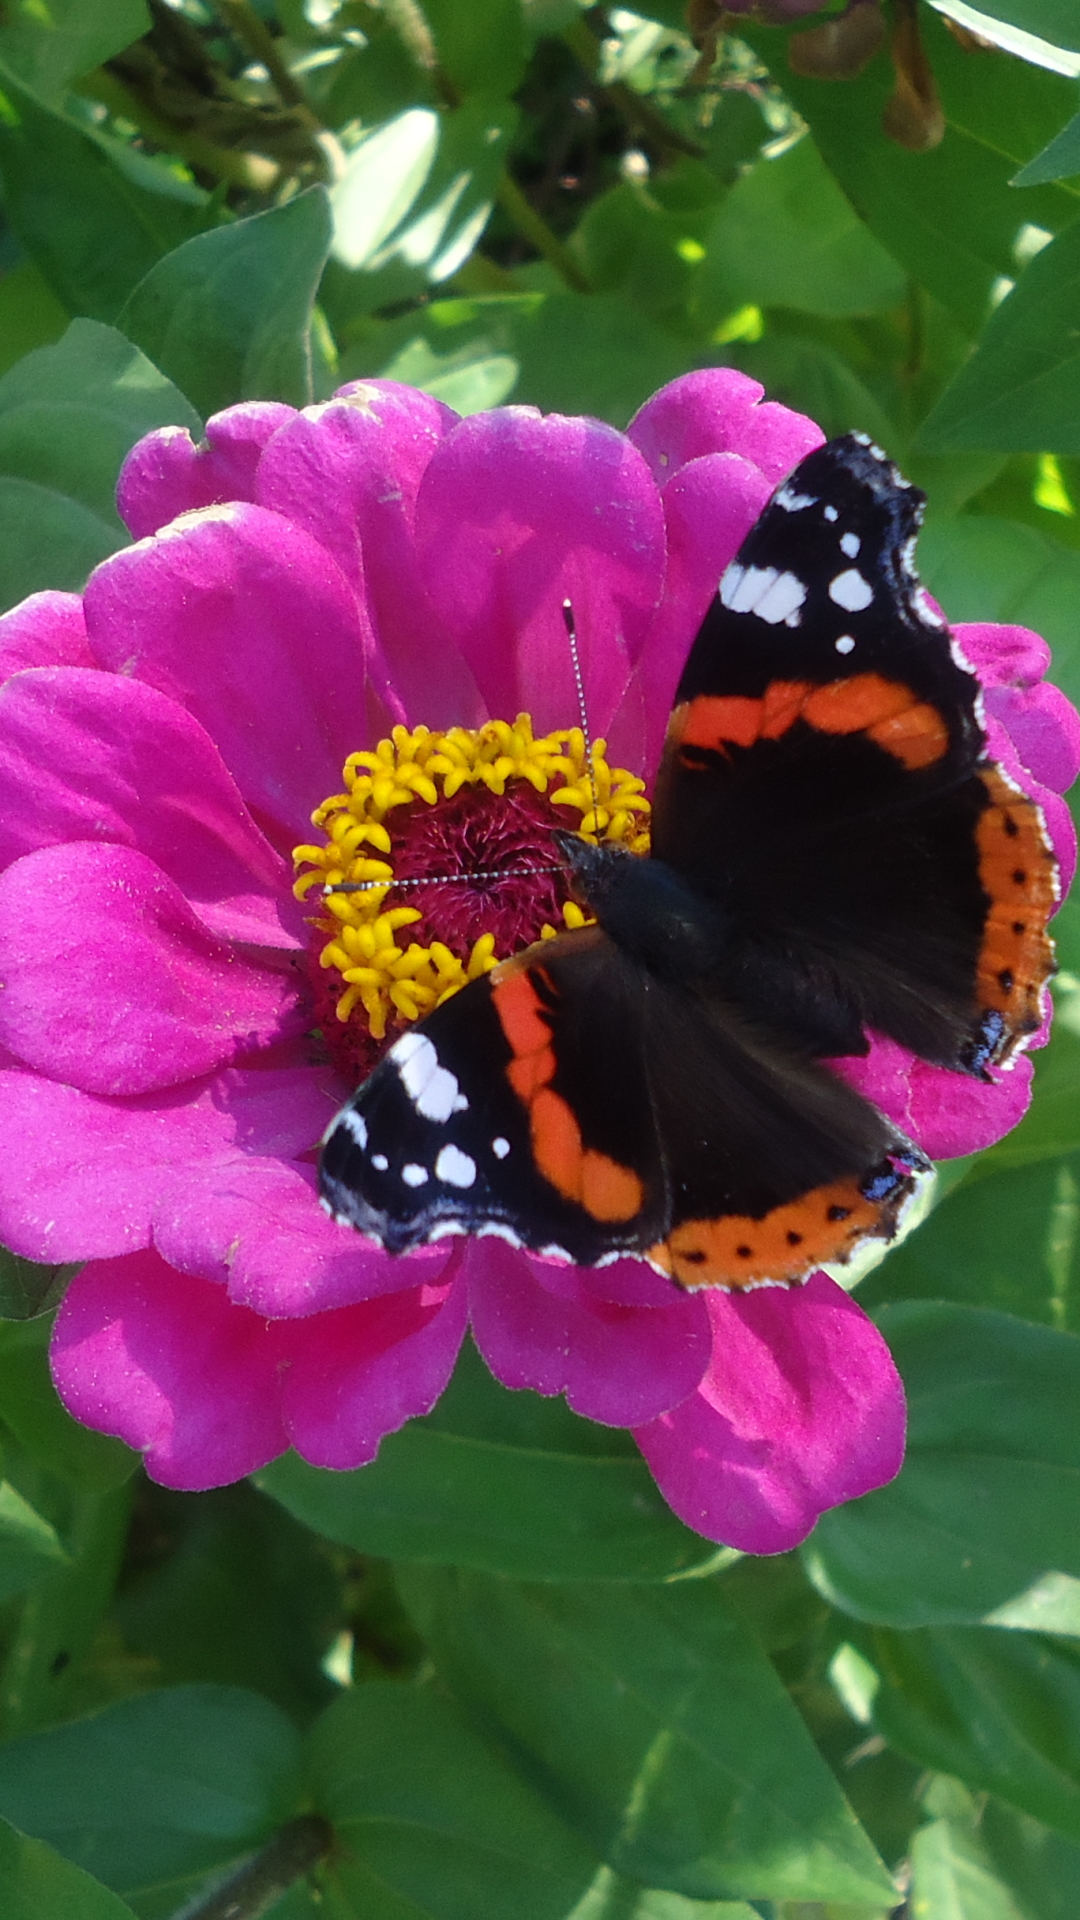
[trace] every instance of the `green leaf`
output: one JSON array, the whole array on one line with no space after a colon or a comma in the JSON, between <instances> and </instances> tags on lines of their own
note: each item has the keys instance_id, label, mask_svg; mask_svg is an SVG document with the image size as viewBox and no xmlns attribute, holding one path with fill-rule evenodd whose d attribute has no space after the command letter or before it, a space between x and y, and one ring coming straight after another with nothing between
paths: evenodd
<instances>
[{"instance_id":1,"label":"green leaf","mask_svg":"<svg viewBox=\"0 0 1080 1920\"><path fill-rule=\"evenodd\" d=\"M444 281L460 268L476 246L490 214L508 145L517 124L517 109L505 99L478 96L450 113L413 107L364 137L350 153L343 176L333 189L335 271L328 278L327 298L341 317L407 299L428 285Z\"/></svg>"},{"instance_id":2,"label":"green leaf","mask_svg":"<svg viewBox=\"0 0 1080 1920\"><path fill-rule=\"evenodd\" d=\"M522 370L515 400L549 411L592 414L622 428L653 391L686 370L686 349L680 342L617 295L586 295L554 291L532 310L519 309L512 320L513 350Z\"/></svg>"},{"instance_id":3,"label":"green leaf","mask_svg":"<svg viewBox=\"0 0 1080 1920\"><path fill-rule=\"evenodd\" d=\"M466 93L485 91L510 94L518 87L525 67L526 39L521 0L470 0L466 7L458 0L424 0L424 16L433 32L440 65L457 88Z\"/></svg>"},{"instance_id":4,"label":"green leaf","mask_svg":"<svg viewBox=\"0 0 1080 1920\"><path fill-rule=\"evenodd\" d=\"M759 1920L759 1909L742 1902L690 1900L681 1895L653 1888L645 1888L604 1866L599 1871L592 1885L567 1920ZM845 1920L858 1920L856 1915L848 1915Z\"/></svg>"},{"instance_id":5,"label":"green leaf","mask_svg":"<svg viewBox=\"0 0 1080 1920\"><path fill-rule=\"evenodd\" d=\"M8 1920L91 1920L130 1920L132 1909L82 1869L63 1858L45 1843L21 1834L7 1822L0 1819L0 1908Z\"/></svg>"},{"instance_id":6,"label":"green leaf","mask_svg":"<svg viewBox=\"0 0 1080 1920\"><path fill-rule=\"evenodd\" d=\"M140 1893L223 1866L249 1852L298 1807L298 1741L292 1725L279 1710L259 1696L234 1687L194 1686L165 1690L122 1702L92 1717L0 1745L0 1810L23 1830L45 1840L120 1893Z\"/></svg>"},{"instance_id":7,"label":"green leaf","mask_svg":"<svg viewBox=\"0 0 1080 1920\"><path fill-rule=\"evenodd\" d=\"M896 305L905 297L906 277L895 260L867 229L825 165L812 139L807 135L777 158L761 158L737 183L718 210L707 236L707 257L701 268L701 290L714 319L744 304L789 307L824 316L871 313Z\"/></svg>"},{"instance_id":8,"label":"green leaf","mask_svg":"<svg viewBox=\"0 0 1080 1920\"><path fill-rule=\"evenodd\" d=\"M22 1321L46 1313L60 1302L69 1279L79 1268L74 1265L46 1266L27 1260L0 1247L0 1320Z\"/></svg>"},{"instance_id":9,"label":"green leaf","mask_svg":"<svg viewBox=\"0 0 1080 1920\"><path fill-rule=\"evenodd\" d=\"M652 181L648 188L626 181L591 202L573 234L572 248L592 289L604 295L619 290L624 300L652 318L685 332L691 308L694 328L705 324L698 310L700 297L711 291L703 276L711 211L722 197L722 188L701 163L684 160L663 178L665 200L661 201Z\"/></svg>"},{"instance_id":10,"label":"green leaf","mask_svg":"<svg viewBox=\"0 0 1080 1920\"><path fill-rule=\"evenodd\" d=\"M89 1430L70 1416L61 1403L51 1380L48 1361L49 1322L40 1319L0 1327L0 1416L35 1460L82 1492L102 1492L123 1484L139 1466L139 1456L116 1438Z\"/></svg>"},{"instance_id":11,"label":"green leaf","mask_svg":"<svg viewBox=\"0 0 1080 1920\"><path fill-rule=\"evenodd\" d=\"M191 188L178 195L176 182L163 168L107 136L47 108L0 64L0 169L7 215L25 249L67 311L111 322L131 291L161 257L204 225L206 196Z\"/></svg>"},{"instance_id":12,"label":"green leaf","mask_svg":"<svg viewBox=\"0 0 1080 1920\"><path fill-rule=\"evenodd\" d=\"M139 1491L142 1536L155 1543L153 1560L128 1572L112 1611L130 1653L152 1663L159 1684L205 1681L242 1685L264 1694L297 1719L308 1720L335 1692L321 1665L342 1620L341 1598L329 1547L295 1522L281 1507L244 1485L215 1490L196 1499L147 1484ZM359 1638L363 1627L350 1608L350 1622ZM365 1574L361 1594L371 1587L371 1574Z\"/></svg>"},{"instance_id":13,"label":"green leaf","mask_svg":"<svg viewBox=\"0 0 1080 1920\"><path fill-rule=\"evenodd\" d=\"M311 400L311 315L331 236L329 205L324 190L317 186L274 209L194 237L163 260L137 286L122 311L119 325L206 415L242 399L281 400L301 407Z\"/></svg>"},{"instance_id":14,"label":"green leaf","mask_svg":"<svg viewBox=\"0 0 1080 1920\"><path fill-rule=\"evenodd\" d=\"M0 375L25 354L38 347L55 343L67 328L69 317L37 268L29 261L0 276Z\"/></svg>"},{"instance_id":15,"label":"green leaf","mask_svg":"<svg viewBox=\"0 0 1080 1920\"><path fill-rule=\"evenodd\" d=\"M1080 1013L1075 990L1069 991L1063 981L1055 992L1058 1011L1051 1045L1037 1057L1034 1101L1020 1125L988 1151L979 1166L992 1168L1029 1165L1045 1158L1080 1151L1080 1033L1077 1029Z\"/></svg>"},{"instance_id":16,"label":"green leaf","mask_svg":"<svg viewBox=\"0 0 1080 1920\"><path fill-rule=\"evenodd\" d=\"M1080 32L1073 0L979 0L978 11L1017 27L1044 40L1054 46L1080 50Z\"/></svg>"},{"instance_id":17,"label":"green leaf","mask_svg":"<svg viewBox=\"0 0 1080 1920\"><path fill-rule=\"evenodd\" d=\"M0 1602L25 1591L69 1561L56 1530L7 1480L0 1481Z\"/></svg>"},{"instance_id":18,"label":"green leaf","mask_svg":"<svg viewBox=\"0 0 1080 1920\"><path fill-rule=\"evenodd\" d=\"M1041 1157L1029 1165L994 1167L979 1163L935 1208L931 1216L859 1287L859 1303L870 1312L889 1300L948 1299L1015 1313L1026 1319L1080 1333L1080 1154Z\"/></svg>"},{"instance_id":19,"label":"green leaf","mask_svg":"<svg viewBox=\"0 0 1080 1920\"><path fill-rule=\"evenodd\" d=\"M404 346L382 370L381 377L409 384L429 393L464 417L505 403L517 382L520 373L517 361L507 354L474 354L468 349L462 354L436 355L422 336L418 336Z\"/></svg>"},{"instance_id":20,"label":"green leaf","mask_svg":"<svg viewBox=\"0 0 1080 1920\"><path fill-rule=\"evenodd\" d=\"M363 136L350 152L342 175L331 196L334 219L333 257L353 271L365 267L401 223L426 182L438 148L441 120L436 112L423 108L411 108Z\"/></svg>"},{"instance_id":21,"label":"green leaf","mask_svg":"<svg viewBox=\"0 0 1080 1920\"><path fill-rule=\"evenodd\" d=\"M1077 297L1080 290L1080 221L1076 221L1036 254L1015 287L990 318L974 354L923 423L919 440L932 451L978 448L1018 451L1080 453L1080 333L1075 324Z\"/></svg>"},{"instance_id":22,"label":"green leaf","mask_svg":"<svg viewBox=\"0 0 1080 1920\"><path fill-rule=\"evenodd\" d=\"M49 0L47 7L38 0L8 0L0 30L0 59L29 89L48 101L59 98L69 83L90 71L151 30L151 20L144 0Z\"/></svg>"},{"instance_id":23,"label":"green leaf","mask_svg":"<svg viewBox=\"0 0 1080 1920\"><path fill-rule=\"evenodd\" d=\"M510 1745L528 1776L615 1870L644 1883L703 1900L749 1897L888 1901L891 1884L757 1640L728 1609L716 1584L702 1580L655 1587L524 1586L454 1570L399 1569L399 1584L440 1672L463 1705Z\"/></svg>"},{"instance_id":24,"label":"green leaf","mask_svg":"<svg viewBox=\"0 0 1080 1920\"><path fill-rule=\"evenodd\" d=\"M5 611L33 592L46 587L78 591L93 568L125 542L104 528L99 518L72 499L46 487L0 474L0 527L3 531L3 545L0 549L0 601Z\"/></svg>"},{"instance_id":25,"label":"green leaf","mask_svg":"<svg viewBox=\"0 0 1080 1920\"><path fill-rule=\"evenodd\" d=\"M756 343L728 348L724 359L764 384L771 399L810 415L830 437L853 430L865 431L881 444L891 448L896 446L897 429L877 400L840 352L796 332L771 328L766 337Z\"/></svg>"},{"instance_id":26,"label":"green leaf","mask_svg":"<svg viewBox=\"0 0 1080 1920\"><path fill-rule=\"evenodd\" d=\"M923 7L918 19L946 116L947 130L941 145L927 153L906 152L883 135L881 119L895 79L890 61L883 51L857 80L843 84L796 75L783 64L780 36L752 28L745 35L774 70L776 81L808 123L825 161L874 236L914 278L942 301L973 333L982 324L995 277L1015 273L1013 247L1019 223L1026 220L1054 231L1076 215L1079 203L1070 191L1058 186L1035 188L1019 206L1007 189L1010 176L1051 138L1075 107L1075 88L1065 78L999 55L977 60L959 47L934 13Z\"/></svg>"},{"instance_id":27,"label":"green leaf","mask_svg":"<svg viewBox=\"0 0 1080 1920\"><path fill-rule=\"evenodd\" d=\"M873 1637L881 1681L874 1703L874 1724L889 1742L918 1762L959 1777L971 1787L990 1791L1074 1841L1080 1839L1080 1649L1039 1636L974 1628L932 1628L901 1635L880 1628Z\"/></svg>"},{"instance_id":28,"label":"green leaf","mask_svg":"<svg viewBox=\"0 0 1080 1920\"><path fill-rule=\"evenodd\" d=\"M984 1808L980 1835L998 1873L1019 1899L1025 1916L1033 1915L1038 1920L1073 1920L1080 1907L1080 1848L1072 1845L1037 1821L991 1798Z\"/></svg>"},{"instance_id":29,"label":"green leaf","mask_svg":"<svg viewBox=\"0 0 1080 1920\"><path fill-rule=\"evenodd\" d=\"M363 1552L400 1560L456 1564L533 1579L660 1579L710 1559L716 1549L674 1520L628 1435L578 1419L561 1401L504 1389L492 1380L473 1349L466 1348L450 1387L432 1414L385 1438L376 1463L353 1472L325 1472L287 1454L254 1477L256 1484L309 1526Z\"/></svg>"},{"instance_id":30,"label":"green leaf","mask_svg":"<svg viewBox=\"0 0 1080 1920\"><path fill-rule=\"evenodd\" d=\"M171 382L119 333L92 320L74 321L60 342L27 355L0 379L0 604L7 608L38 588L80 588L91 568L127 541L114 505L116 481L123 458L138 439L157 426L176 423L200 432L200 421Z\"/></svg>"},{"instance_id":31,"label":"green leaf","mask_svg":"<svg viewBox=\"0 0 1080 1920\"><path fill-rule=\"evenodd\" d=\"M382 1918L388 1888L397 1901L388 1910L448 1920L564 1920L597 1871L597 1858L493 1747L487 1745L453 1704L428 1689L419 1690L388 1681L373 1681L342 1695L315 1726L307 1743L307 1764L318 1808L332 1821L342 1843L328 1876L354 1903L357 1914Z\"/></svg>"},{"instance_id":32,"label":"green leaf","mask_svg":"<svg viewBox=\"0 0 1080 1920\"><path fill-rule=\"evenodd\" d=\"M968 514L946 521L931 518L919 543L919 567L926 585L944 607L951 622L991 620L1025 625L1042 634L1054 648L1053 678L1080 697L1080 638L1075 613L1080 587L1080 556L1033 528L988 516Z\"/></svg>"},{"instance_id":33,"label":"green leaf","mask_svg":"<svg viewBox=\"0 0 1080 1920\"><path fill-rule=\"evenodd\" d=\"M916 1831L911 1844L911 1902L914 1913L933 1916L933 1920L1025 1920L1009 1891L993 1871L973 1832L956 1822L940 1819Z\"/></svg>"},{"instance_id":34,"label":"green leaf","mask_svg":"<svg viewBox=\"0 0 1080 1920\"><path fill-rule=\"evenodd\" d=\"M982 1620L1030 1595L1018 1623L1050 1625L1043 1611L1050 1600L1080 1620L1070 1588L1032 1594L1048 1572L1080 1577L1080 1431L1074 1413L1080 1398L1080 1339L994 1312L941 1303L902 1303L886 1308L879 1319L905 1381L910 1411L908 1454L900 1477L891 1485L823 1516L803 1553L809 1573L826 1598L856 1617L901 1626Z\"/></svg>"},{"instance_id":35,"label":"green leaf","mask_svg":"<svg viewBox=\"0 0 1080 1920\"><path fill-rule=\"evenodd\" d=\"M1080 174L1080 114L1077 114L1048 145L1045 149L1016 174L1010 184L1020 188L1071 177Z\"/></svg>"}]
</instances>

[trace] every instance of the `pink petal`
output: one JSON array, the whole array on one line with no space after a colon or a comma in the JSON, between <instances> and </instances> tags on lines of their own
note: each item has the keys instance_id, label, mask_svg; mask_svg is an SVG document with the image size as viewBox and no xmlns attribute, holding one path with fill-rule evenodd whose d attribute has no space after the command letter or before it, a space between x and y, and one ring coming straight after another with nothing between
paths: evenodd
<instances>
[{"instance_id":1,"label":"pink petal","mask_svg":"<svg viewBox=\"0 0 1080 1920\"><path fill-rule=\"evenodd\" d=\"M75 843L28 854L0 876L0 1041L31 1067L91 1092L132 1095L190 1079L299 1029L304 1019L293 980L282 972L254 965L209 933L171 881L142 853L121 847Z\"/></svg>"},{"instance_id":2,"label":"pink petal","mask_svg":"<svg viewBox=\"0 0 1080 1920\"><path fill-rule=\"evenodd\" d=\"M339 1469L354 1468L375 1459L382 1436L400 1428L409 1419L429 1412L449 1381L466 1327L467 1291L456 1275L458 1256L455 1251L427 1284L372 1302L289 1324L290 1363L282 1378L283 1411L293 1446L313 1465Z\"/></svg>"},{"instance_id":3,"label":"pink petal","mask_svg":"<svg viewBox=\"0 0 1080 1920\"><path fill-rule=\"evenodd\" d=\"M287 948L306 944L302 911L291 895L291 872L254 825L210 738L183 708L144 683L98 671L60 667L22 672L0 687L0 865L42 847L74 840L105 841L139 849L181 889L206 923L223 937Z\"/></svg>"},{"instance_id":4,"label":"pink petal","mask_svg":"<svg viewBox=\"0 0 1080 1920\"><path fill-rule=\"evenodd\" d=\"M745 1295L712 1292L707 1300L714 1334L712 1366L696 1392L678 1407L634 1434L666 1500L685 1523L708 1537L756 1554L786 1551L801 1542L823 1511L893 1479L902 1463L905 1425L903 1388L884 1340L855 1303L831 1280L819 1272L798 1289L762 1288Z\"/></svg>"},{"instance_id":5,"label":"pink petal","mask_svg":"<svg viewBox=\"0 0 1080 1920\"><path fill-rule=\"evenodd\" d=\"M762 401L762 385L734 370L720 367L697 370L674 380L647 401L627 427L627 435L641 451L660 485L689 461L714 452L733 452L754 463L765 475L771 491L797 463L826 437L813 421L781 405Z\"/></svg>"},{"instance_id":6,"label":"pink petal","mask_svg":"<svg viewBox=\"0 0 1080 1920\"><path fill-rule=\"evenodd\" d=\"M377 600L381 591L388 591L395 606L393 565L379 549L385 541L397 563L413 564L411 540L417 490L438 443L457 422L459 417L432 397L392 383L358 383L328 403L297 414L269 448L259 473L259 501L307 530L331 552L352 588Z\"/></svg>"},{"instance_id":7,"label":"pink petal","mask_svg":"<svg viewBox=\"0 0 1080 1920\"><path fill-rule=\"evenodd\" d=\"M474 680L458 647L417 644L437 625L420 580L413 533L417 488L436 448L459 417L432 397L389 382L368 382L346 389L333 403L301 413L271 442L259 471L259 500L307 530L331 552L358 595L364 596L386 672L401 705L394 718L420 720L432 726L478 725L483 717Z\"/></svg>"},{"instance_id":8,"label":"pink petal","mask_svg":"<svg viewBox=\"0 0 1080 1920\"><path fill-rule=\"evenodd\" d=\"M439 1273L449 1255L444 1242L397 1259L329 1217L319 1206L315 1168L239 1150L190 1167L185 1181L173 1180L154 1208L154 1243L170 1265L226 1283L230 1300L268 1317L306 1317L410 1288Z\"/></svg>"},{"instance_id":9,"label":"pink petal","mask_svg":"<svg viewBox=\"0 0 1080 1920\"><path fill-rule=\"evenodd\" d=\"M88 645L81 596L55 591L44 591L30 596L0 618L0 684L12 674L27 668L55 665L95 666L95 662Z\"/></svg>"},{"instance_id":10,"label":"pink petal","mask_svg":"<svg viewBox=\"0 0 1080 1920\"><path fill-rule=\"evenodd\" d=\"M1050 683L1042 683L1030 689L994 687L987 690L985 697L987 711L998 720L1010 736L1020 761L1043 785L1061 794L1069 789L1080 771L1080 714L1059 688Z\"/></svg>"},{"instance_id":11,"label":"pink petal","mask_svg":"<svg viewBox=\"0 0 1080 1920\"><path fill-rule=\"evenodd\" d=\"M661 498L667 527L668 565L663 599L650 631L646 648L636 665L626 706L639 693L645 720L644 740L634 756L635 742L626 736L623 714L610 730L609 755L618 764L641 767L648 779L655 774L678 681L702 620L717 591L721 575L765 505L773 489L757 467L734 453L714 453L695 458L680 468L664 488Z\"/></svg>"},{"instance_id":12,"label":"pink petal","mask_svg":"<svg viewBox=\"0 0 1080 1920\"><path fill-rule=\"evenodd\" d=\"M627 1307L598 1300L582 1285L576 1299L554 1294L539 1283L529 1258L494 1238L468 1242L464 1258L474 1338L491 1371L509 1388L527 1387L546 1395L564 1393L573 1411L607 1424L629 1426L668 1410L692 1392L709 1360L708 1319L701 1301L676 1295L666 1309Z\"/></svg>"},{"instance_id":13,"label":"pink petal","mask_svg":"<svg viewBox=\"0 0 1080 1920\"><path fill-rule=\"evenodd\" d=\"M149 1474L164 1484L192 1491L225 1484L257 1469L293 1442L316 1465L350 1469L374 1458L383 1435L431 1408L449 1379L465 1327L465 1290L453 1281L454 1256L446 1255L432 1282L381 1300L302 1320L271 1320L230 1303L219 1285L173 1271L153 1252L88 1264L69 1289L55 1328L51 1364L59 1394L75 1417L144 1451Z\"/></svg>"},{"instance_id":14,"label":"pink petal","mask_svg":"<svg viewBox=\"0 0 1080 1920\"><path fill-rule=\"evenodd\" d=\"M57 1319L52 1348L52 1371L59 1395L75 1418L144 1452L151 1476L166 1485L194 1491L229 1483L263 1466L289 1445L280 1406L280 1379L290 1360L290 1322L272 1322L229 1303L223 1289L213 1283L173 1272L152 1252L88 1264L71 1284Z\"/></svg>"},{"instance_id":15,"label":"pink petal","mask_svg":"<svg viewBox=\"0 0 1080 1920\"><path fill-rule=\"evenodd\" d=\"M1009 1070L999 1072L991 1083L919 1061L885 1035L872 1034L870 1054L831 1060L829 1066L875 1105L932 1158L950 1158L978 1151L998 1141L1023 1117L1031 1098L1032 1064L1026 1055L1017 1056Z\"/></svg>"},{"instance_id":16,"label":"pink petal","mask_svg":"<svg viewBox=\"0 0 1080 1920\"><path fill-rule=\"evenodd\" d=\"M594 736L607 733L662 589L664 562L663 524L658 494L639 455L616 430L593 420L541 417L524 408L508 408L466 419L440 444L423 477L417 503L417 542L423 583L444 637L459 646L470 663L490 713L509 718L526 708L540 731L579 723L579 704L563 612L564 600L572 602L589 722Z\"/></svg>"},{"instance_id":17,"label":"pink petal","mask_svg":"<svg viewBox=\"0 0 1080 1920\"><path fill-rule=\"evenodd\" d=\"M169 1205L174 1182L183 1187L195 1167L230 1159L238 1142L248 1143L251 1153L295 1157L317 1140L335 1103L325 1074L309 1069L247 1071L241 1069L131 1100L106 1100L25 1072L5 1072L0 1079L0 1239L26 1257L51 1262L110 1257L150 1245L156 1214Z\"/></svg>"},{"instance_id":18,"label":"pink petal","mask_svg":"<svg viewBox=\"0 0 1080 1920\"><path fill-rule=\"evenodd\" d=\"M1044 677L1050 664L1050 647L1040 635L1023 627L987 622L955 623L952 630L966 660L977 673L984 688L1007 686L1016 688L1034 686Z\"/></svg>"},{"instance_id":19,"label":"pink petal","mask_svg":"<svg viewBox=\"0 0 1080 1920\"><path fill-rule=\"evenodd\" d=\"M1040 808L1049 839L1058 862L1060 893L1062 900L1068 892L1075 874L1077 846L1076 829L1069 807L1058 793L1043 785L1022 764L1009 733L991 712L985 720L989 753L1002 767L1006 773Z\"/></svg>"},{"instance_id":20,"label":"pink petal","mask_svg":"<svg viewBox=\"0 0 1080 1920\"><path fill-rule=\"evenodd\" d=\"M312 1151L342 1093L325 1068L235 1069L174 1089L128 1100L106 1100L22 1071L0 1073L0 1239L27 1257L51 1262L115 1256L155 1244L173 1266L228 1286L233 1299L267 1316L308 1314L416 1285L446 1261L443 1246L398 1261L325 1216L313 1191Z\"/></svg>"},{"instance_id":21,"label":"pink petal","mask_svg":"<svg viewBox=\"0 0 1080 1920\"><path fill-rule=\"evenodd\" d=\"M310 811L341 786L343 760L371 737L363 690L372 638L354 596L330 556L306 533L259 506L214 507L175 523L167 531L111 557L90 576L85 595L88 634L99 664L151 684L188 709L209 733L258 823L280 849L310 835Z\"/></svg>"},{"instance_id":22,"label":"pink petal","mask_svg":"<svg viewBox=\"0 0 1080 1920\"><path fill-rule=\"evenodd\" d=\"M164 427L144 437L132 450L121 469L117 492L118 511L136 540L152 534L183 512L231 500L254 500L256 472L264 447L276 431L294 417L294 409L275 402L244 402L207 420L205 442L196 448L186 427Z\"/></svg>"}]
</instances>

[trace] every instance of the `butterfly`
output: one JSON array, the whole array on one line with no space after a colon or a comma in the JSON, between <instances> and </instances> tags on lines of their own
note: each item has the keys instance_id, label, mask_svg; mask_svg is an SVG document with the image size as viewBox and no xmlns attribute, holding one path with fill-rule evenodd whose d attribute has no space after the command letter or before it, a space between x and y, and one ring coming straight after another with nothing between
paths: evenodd
<instances>
[{"instance_id":1,"label":"butterfly","mask_svg":"<svg viewBox=\"0 0 1080 1920\"><path fill-rule=\"evenodd\" d=\"M320 1187L327 1210L396 1254L453 1233L492 1234L539 1254L588 1266L640 1256L685 1288L794 1284L822 1264L843 1263L868 1239L890 1240L930 1165L918 1147L823 1062L867 1052L872 1029L932 1064L985 1081L1039 1028L1053 958L1045 926L1059 896L1055 862L1039 809L988 756L977 678L918 581L913 551L926 500L865 436L850 433L811 452L772 497L720 581L679 680L656 787L650 856L557 835L575 892L596 923L527 948L460 992L399 1038L326 1132Z\"/></svg>"}]
</instances>

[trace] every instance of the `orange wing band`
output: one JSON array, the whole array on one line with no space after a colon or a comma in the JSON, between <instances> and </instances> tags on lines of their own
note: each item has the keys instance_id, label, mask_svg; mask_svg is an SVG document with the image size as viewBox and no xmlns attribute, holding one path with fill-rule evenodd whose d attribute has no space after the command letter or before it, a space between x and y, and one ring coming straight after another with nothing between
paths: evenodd
<instances>
[{"instance_id":1,"label":"orange wing band","mask_svg":"<svg viewBox=\"0 0 1080 1920\"><path fill-rule=\"evenodd\" d=\"M852 1176L817 1189L756 1219L734 1215L680 1222L663 1242L649 1249L647 1257L687 1289L714 1287L736 1290L766 1282L796 1284L824 1262L844 1260L858 1242L869 1236L890 1237L895 1225L895 1209L867 1199Z\"/></svg>"},{"instance_id":2,"label":"orange wing band","mask_svg":"<svg viewBox=\"0 0 1080 1920\"><path fill-rule=\"evenodd\" d=\"M981 1006L1001 1013L1016 1041L1036 1031L1043 1018L1043 991L1054 970L1053 944L1046 929L1059 897L1056 863L1038 806L1019 790L996 765L980 774L991 799L978 824L979 877L990 903L977 970L977 992Z\"/></svg>"},{"instance_id":3,"label":"orange wing band","mask_svg":"<svg viewBox=\"0 0 1080 1920\"><path fill-rule=\"evenodd\" d=\"M641 1211L645 1199L644 1185L636 1173L596 1150L585 1147L575 1115L566 1101L549 1086L556 1072L556 1058L551 1043L551 1026L529 971L500 970L492 987L492 1000L513 1056L507 1072L515 1092L528 1110L532 1152L538 1170L565 1199L582 1207L594 1220L611 1223L628 1221Z\"/></svg>"},{"instance_id":4,"label":"orange wing band","mask_svg":"<svg viewBox=\"0 0 1080 1920\"><path fill-rule=\"evenodd\" d=\"M821 685L803 682L773 681L761 698L700 695L675 710L669 739L677 752L708 750L726 753L730 746L750 747L760 740L780 738L800 718L819 732L840 735L864 733L911 771L931 765L945 754L950 740L945 720L932 705L919 700L911 689L870 672Z\"/></svg>"}]
</instances>

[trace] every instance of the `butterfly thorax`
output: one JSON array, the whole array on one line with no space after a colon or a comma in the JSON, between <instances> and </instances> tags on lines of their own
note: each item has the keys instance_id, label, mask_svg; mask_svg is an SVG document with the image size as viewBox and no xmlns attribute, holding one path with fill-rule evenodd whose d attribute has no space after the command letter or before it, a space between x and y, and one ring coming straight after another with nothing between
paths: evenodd
<instances>
[{"instance_id":1,"label":"butterfly thorax","mask_svg":"<svg viewBox=\"0 0 1080 1920\"><path fill-rule=\"evenodd\" d=\"M686 984L719 980L734 929L731 919L720 903L705 896L662 860L637 856L612 847L592 845L571 834L556 836L573 873L574 891L619 948L657 977Z\"/></svg>"}]
</instances>

